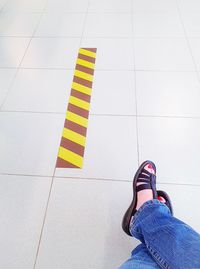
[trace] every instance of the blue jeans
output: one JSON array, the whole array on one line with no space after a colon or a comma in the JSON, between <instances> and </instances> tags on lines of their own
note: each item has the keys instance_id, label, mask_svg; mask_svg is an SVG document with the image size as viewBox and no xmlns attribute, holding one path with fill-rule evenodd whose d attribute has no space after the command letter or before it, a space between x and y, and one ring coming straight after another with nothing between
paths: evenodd
<instances>
[{"instance_id":1,"label":"blue jeans","mask_svg":"<svg viewBox=\"0 0 200 269\"><path fill-rule=\"evenodd\" d=\"M141 241L141 244L135 249L133 251L130 259L123 264L119 269L157 269L161 268L166 269L200 269L200 235L189 226L171 215L169 208L158 200L154 199L143 204L134 216L130 225L130 231L133 236Z\"/></svg>"}]
</instances>

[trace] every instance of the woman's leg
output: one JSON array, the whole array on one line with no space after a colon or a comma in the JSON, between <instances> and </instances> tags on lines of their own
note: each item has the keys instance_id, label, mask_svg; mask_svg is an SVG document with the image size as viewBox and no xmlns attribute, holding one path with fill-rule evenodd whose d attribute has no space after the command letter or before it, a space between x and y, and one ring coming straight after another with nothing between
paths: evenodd
<instances>
[{"instance_id":1,"label":"woman's leg","mask_svg":"<svg viewBox=\"0 0 200 269\"><path fill-rule=\"evenodd\" d=\"M196 232L189 226L171 215L169 208L167 206L155 199L146 202L141 206L134 216L131 222L130 226L130 230L131 234L145 244L148 250L157 263L161 268L170 269L194 269L200 268L200 235Z\"/></svg>"},{"instance_id":2,"label":"woman's leg","mask_svg":"<svg viewBox=\"0 0 200 269\"><path fill-rule=\"evenodd\" d=\"M137 246L132 252L131 258L124 263L119 269L159 269L162 267L159 267L153 259L149 252L144 244L141 244Z\"/></svg>"}]
</instances>

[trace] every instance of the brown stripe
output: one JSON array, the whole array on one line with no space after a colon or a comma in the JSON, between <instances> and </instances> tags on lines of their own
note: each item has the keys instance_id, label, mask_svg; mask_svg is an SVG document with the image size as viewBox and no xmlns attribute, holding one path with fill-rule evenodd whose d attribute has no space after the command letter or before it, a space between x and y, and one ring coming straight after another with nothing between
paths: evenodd
<instances>
[{"instance_id":1,"label":"brown stripe","mask_svg":"<svg viewBox=\"0 0 200 269\"><path fill-rule=\"evenodd\" d=\"M78 91L73 89L71 89L71 96L73 96L85 101L89 103L90 103L91 96Z\"/></svg>"},{"instance_id":2,"label":"brown stripe","mask_svg":"<svg viewBox=\"0 0 200 269\"><path fill-rule=\"evenodd\" d=\"M68 106L68 110L71 112L83 117L88 119L89 113L90 112L86 110L74 105L69 103Z\"/></svg>"},{"instance_id":3,"label":"brown stripe","mask_svg":"<svg viewBox=\"0 0 200 269\"><path fill-rule=\"evenodd\" d=\"M87 87L92 88L92 82L89 81L75 76L74 77L73 81L78 83L82 85Z\"/></svg>"},{"instance_id":4,"label":"brown stripe","mask_svg":"<svg viewBox=\"0 0 200 269\"><path fill-rule=\"evenodd\" d=\"M78 64L76 64L76 68L75 69L89 74L93 75L94 74L94 70L90 68L88 68Z\"/></svg>"},{"instance_id":5,"label":"brown stripe","mask_svg":"<svg viewBox=\"0 0 200 269\"><path fill-rule=\"evenodd\" d=\"M89 51L94 52L96 53L97 49L98 48L82 48Z\"/></svg>"},{"instance_id":6,"label":"brown stripe","mask_svg":"<svg viewBox=\"0 0 200 269\"><path fill-rule=\"evenodd\" d=\"M56 167L61 168L81 168L79 167L74 165L64 160L59 157L57 159Z\"/></svg>"},{"instance_id":7,"label":"brown stripe","mask_svg":"<svg viewBox=\"0 0 200 269\"><path fill-rule=\"evenodd\" d=\"M81 54L79 52L78 57L80 59L85 60L92 63L95 63L95 58Z\"/></svg>"},{"instance_id":8,"label":"brown stripe","mask_svg":"<svg viewBox=\"0 0 200 269\"><path fill-rule=\"evenodd\" d=\"M84 155L84 148L83 146L78 144L63 137L62 138L60 147L61 145L62 147L67 149L83 157Z\"/></svg>"},{"instance_id":9,"label":"brown stripe","mask_svg":"<svg viewBox=\"0 0 200 269\"><path fill-rule=\"evenodd\" d=\"M78 124L75 123L69 120L65 120L65 124L64 127L70 129L70 130L75 132L81 135L86 136L87 128Z\"/></svg>"}]
</instances>

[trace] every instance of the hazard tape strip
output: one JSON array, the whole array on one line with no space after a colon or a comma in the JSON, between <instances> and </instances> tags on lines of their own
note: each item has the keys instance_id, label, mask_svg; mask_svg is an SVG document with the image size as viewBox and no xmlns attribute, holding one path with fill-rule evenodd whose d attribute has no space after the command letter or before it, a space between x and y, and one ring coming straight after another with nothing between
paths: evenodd
<instances>
[{"instance_id":1,"label":"hazard tape strip","mask_svg":"<svg viewBox=\"0 0 200 269\"><path fill-rule=\"evenodd\" d=\"M56 165L57 168L83 168L84 153L85 147L89 113L90 106L90 102L92 90L92 86L94 71L96 56L96 48L80 48L76 64L72 86L68 104L64 126Z\"/></svg>"}]
</instances>

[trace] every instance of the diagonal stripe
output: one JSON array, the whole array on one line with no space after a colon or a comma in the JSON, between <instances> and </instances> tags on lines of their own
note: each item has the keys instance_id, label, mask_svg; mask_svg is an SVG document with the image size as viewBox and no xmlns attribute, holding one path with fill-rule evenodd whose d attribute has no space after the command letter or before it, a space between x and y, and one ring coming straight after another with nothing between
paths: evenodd
<instances>
[{"instance_id":1,"label":"diagonal stripe","mask_svg":"<svg viewBox=\"0 0 200 269\"><path fill-rule=\"evenodd\" d=\"M94 63L89 62L85 60L83 60L79 58L77 60L77 64L82 65L89 68L94 69Z\"/></svg>"},{"instance_id":2,"label":"diagonal stripe","mask_svg":"<svg viewBox=\"0 0 200 269\"><path fill-rule=\"evenodd\" d=\"M89 51L94 52L96 53L97 49L95 48L82 48Z\"/></svg>"},{"instance_id":3,"label":"diagonal stripe","mask_svg":"<svg viewBox=\"0 0 200 269\"><path fill-rule=\"evenodd\" d=\"M92 69L87 67L81 66L83 65L76 64L76 68L75 69L89 74L92 75L94 74L94 69Z\"/></svg>"},{"instance_id":4,"label":"diagonal stripe","mask_svg":"<svg viewBox=\"0 0 200 269\"><path fill-rule=\"evenodd\" d=\"M81 168L83 164L83 157L73 152L62 147L61 146L59 150L58 157L59 157L64 160L69 162Z\"/></svg>"},{"instance_id":5,"label":"diagonal stripe","mask_svg":"<svg viewBox=\"0 0 200 269\"><path fill-rule=\"evenodd\" d=\"M73 82L79 83L80 84L84 86L92 88L92 81L87 80L76 76L74 74Z\"/></svg>"},{"instance_id":6,"label":"diagonal stripe","mask_svg":"<svg viewBox=\"0 0 200 269\"><path fill-rule=\"evenodd\" d=\"M79 58L86 61L93 63L95 63L95 58L84 55L79 53L78 55L78 59Z\"/></svg>"},{"instance_id":7,"label":"diagonal stripe","mask_svg":"<svg viewBox=\"0 0 200 269\"><path fill-rule=\"evenodd\" d=\"M88 95L91 95L91 90L92 92L91 88L87 87L75 82L73 82L72 85L72 89L73 89Z\"/></svg>"},{"instance_id":8,"label":"diagonal stripe","mask_svg":"<svg viewBox=\"0 0 200 269\"><path fill-rule=\"evenodd\" d=\"M69 100L69 104L70 103L86 110L89 110L90 106L90 103L87 102L73 96L70 96Z\"/></svg>"},{"instance_id":9,"label":"diagonal stripe","mask_svg":"<svg viewBox=\"0 0 200 269\"><path fill-rule=\"evenodd\" d=\"M66 128L63 129L63 133L62 135L63 137L68 139L83 146L85 146L86 137L75 132Z\"/></svg>"},{"instance_id":10,"label":"diagonal stripe","mask_svg":"<svg viewBox=\"0 0 200 269\"><path fill-rule=\"evenodd\" d=\"M62 146L64 148L74 152L75 153L83 157L84 153L84 146L83 146L72 141L63 137L62 138L60 146Z\"/></svg>"},{"instance_id":11,"label":"diagonal stripe","mask_svg":"<svg viewBox=\"0 0 200 269\"><path fill-rule=\"evenodd\" d=\"M71 89L71 95L87 102L90 103L91 97L91 96L78 91L73 89Z\"/></svg>"},{"instance_id":12,"label":"diagonal stripe","mask_svg":"<svg viewBox=\"0 0 200 269\"><path fill-rule=\"evenodd\" d=\"M84 72L77 70L76 69L74 75L76 76L84 79L92 82L93 78L93 75L88 74Z\"/></svg>"},{"instance_id":13,"label":"diagonal stripe","mask_svg":"<svg viewBox=\"0 0 200 269\"><path fill-rule=\"evenodd\" d=\"M81 136L85 137L87 132L87 128L73 122L69 120L65 120L65 122L64 127L76 133L81 135Z\"/></svg>"},{"instance_id":14,"label":"diagonal stripe","mask_svg":"<svg viewBox=\"0 0 200 269\"><path fill-rule=\"evenodd\" d=\"M94 52L92 52L86 49L82 48L79 50L79 54L80 52L81 54L95 58L96 57L96 53Z\"/></svg>"},{"instance_id":15,"label":"diagonal stripe","mask_svg":"<svg viewBox=\"0 0 200 269\"><path fill-rule=\"evenodd\" d=\"M79 167L72 164L64 160L59 157L58 156L57 161L56 167L59 168L79 168Z\"/></svg>"},{"instance_id":16,"label":"diagonal stripe","mask_svg":"<svg viewBox=\"0 0 200 269\"><path fill-rule=\"evenodd\" d=\"M74 113L85 118L88 118L89 114L89 110L86 110L79 107L70 103L68 105L68 109L69 111Z\"/></svg>"},{"instance_id":17,"label":"diagonal stripe","mask_svg":"<svg viewBox=\"0 0 200 269\"><path fill-rule=\"evenodd\" d=\"M67 111L66 119L67 119L76 123L82 126L87 127L88 123L88 119L87 119L76 114L69 111Z\"/></svg>"}]
</instances>

